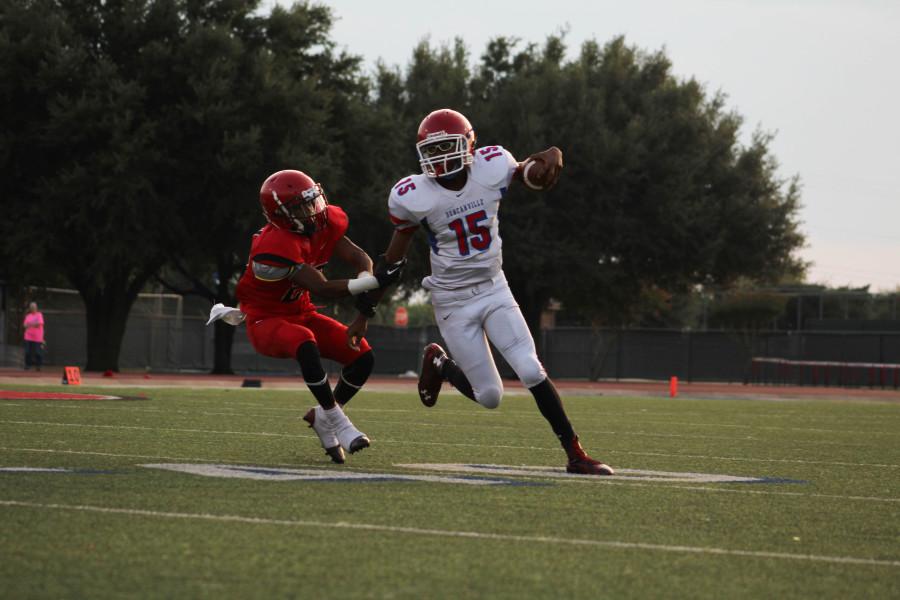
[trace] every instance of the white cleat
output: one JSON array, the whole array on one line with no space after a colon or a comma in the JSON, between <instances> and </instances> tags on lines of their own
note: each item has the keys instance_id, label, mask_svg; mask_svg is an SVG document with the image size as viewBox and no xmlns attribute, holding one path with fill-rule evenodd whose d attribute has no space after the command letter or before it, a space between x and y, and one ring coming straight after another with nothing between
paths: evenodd
<instances>
[{"instance_id":1,"label":"white cleat","mask_svg":"<svg viewBox=\"0 0 900 600\"><path fill-rule=\"evenodd\" d=\"M333 409L323 410L322 413L328 420L332 426L334 433L339 441L341 447L346 451L352 454L370 446L370 441L368 437L354 426L338 404Z\"/></svg>"},{"instance_id":2,"label":"white cleat","mask_svg":"<svg viewBox=\"0 0 900 600\"><path fill-rule=\"evenodd\" d=\"M316 433L326 453L334 463L341 464L345 463L345 457L344 452L337 437L326 416L322 407L317 405L309 410L303 418Z\"/></svg>"}]
</instances>

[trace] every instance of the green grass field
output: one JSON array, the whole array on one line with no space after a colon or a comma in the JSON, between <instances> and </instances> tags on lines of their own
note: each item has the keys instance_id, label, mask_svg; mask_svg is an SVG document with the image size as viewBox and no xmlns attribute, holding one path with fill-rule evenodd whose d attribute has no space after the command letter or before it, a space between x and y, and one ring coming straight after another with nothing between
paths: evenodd
<instances>
[{"instance_id":1,"label":"green grass field","mask_svg":"<svg viewBox=\"0 0 900 600\"><path fill-rule=\"evenodd\" d=\"M633 474L610 480L557 476L559 472L535 471L527 476L449 472L399 466L430 463L562 467L564 455L529 397L508 395L498 410L486 411L457 395L444 395L434 409L424 409L413 394L361 393L349 406L348 415L372 438L373 446L337 467L328 462L313 433L299 418L313 402L308 392L260 390L104 389L98 393L145 394L147 399L111 401L0 401L0 583L3 598L207 597L298 598L900 598L900 404L821 401L696 400L625 397L566 397L565 405L588 451L618 468L768 478L757 483L721 483L698 480L656 481ZM262 479L213 477L141 466L147 464L232 465L228 473L253 474ZM381 474L375 479L274 480L285 469ZM447 477L451 482L394 480L389 475ZM489 476L496 485L470 485ZM26 468L67 469L43 472L11 469Z\"/></svg>"}]
</instances>

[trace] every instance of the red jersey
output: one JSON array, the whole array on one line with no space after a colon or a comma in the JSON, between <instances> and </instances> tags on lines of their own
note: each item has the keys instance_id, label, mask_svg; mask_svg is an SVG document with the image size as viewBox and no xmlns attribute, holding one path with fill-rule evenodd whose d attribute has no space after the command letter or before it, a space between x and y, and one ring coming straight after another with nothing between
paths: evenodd
<instances>
[{"instance_id":1,"label":"red jersey","mask_svg":"<svg viewBox=\"0 0 900 600\"><path fill-rule=\"evenodd\" d=\"M253 236L249 257L245 271L237 285L236 294L241 310L249 315L294 315L315 310L307 291L290 280L290 276L299 265L315 268L323 267L330 258L335 245L344 235L348 226L348 218L342 209L333 204L326 207L328 226L309 237L297 232L277 228L269 223Z\"/></svg>"}]
</instances>

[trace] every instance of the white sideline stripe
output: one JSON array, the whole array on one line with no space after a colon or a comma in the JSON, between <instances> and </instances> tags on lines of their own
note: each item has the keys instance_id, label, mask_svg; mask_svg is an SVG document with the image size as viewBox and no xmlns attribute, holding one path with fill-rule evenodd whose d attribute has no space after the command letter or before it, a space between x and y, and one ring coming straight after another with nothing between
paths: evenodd
<instances>
[{"instance_id":1,"label":"white sideline stripe","mask_svg":"<svg viewBox=\"0 0 900 600\"><path fill-rule=\"evenodd\" d=\"M109 429L156 431L182 432L187 433L200 433L273 437L301 438L312 437L302 435L265 432L252 432L211 430L180 428L153 427L139 426L115 425L86 424L80 423L45 422L23 421L0 421L0 423L12 424L52 426Z\"/></svg>"},{"instance_id":2,"label":"white sideline stripe","mask_svg":"<svg viewBox=\"0 0 900 600\"><path fill-rule=\"evenodd\" d=\"M805 433L900 436L898 432L846 430L833 429L766 426L676 421L642 420L641 424L651 424L741 429L771 431L787 431ZM159 414L174 414L235 417L242 418L275 418L275 414L256 414L241 412L169 410L132 407L92 406L74 406L59 403L52 406L53 409L83 411L87 410L152 413ZM709 436L685 434L660 433L640 431L622 431L586 430L588 433L600 435L631 435L651 437L679 437L693 439L721 439L734 440L734 436ZM471 428L471 423L447 423L380 420L366 422L414 426L418 427ZM422 412L413 410L371 409L352 407L347 413L360 412L378 413L383 412ZM269 407L264 410L277 411L289 417L299 417L304 407L282 409ZM847 445L843 442L820 440L802 440L802 444ZM517 429L515 426L490 424L491 428ZM764 439L754 436L745 436L737 439L758 441ZM4 403L0 407L21 407L25 405L10 403ZM511 415L518 418L531 418L533 415ZM453 414L467 415L459 410Z\"/></svg>"},{"instance_id":3,"label":"white sideline stripe","mask_svg":"<svg viewBox=\"0 0 900 600\"><path fill-rule=\"evenodd\" d=\"M93 428L180 432L185 433L200 433L222 435L239 435L306 439L314 437L309 435L262 432L225 431L182 428L169 428L134 426L47 422L0 420L2 424L38 425ZM728 457L704 455L660 453L618 450L605 450L606 454L620 454L642 456L655 456L675 458L695 458L709 460L811 464L854 467L900 468L898 464L856 463L833 461L821 461L798 459L773 459L750 457ZM494 444L489 445L481 444L446 442L433 442L418 440L400 440L370 437L370 439L379 443L387 443L405 445L418 445L504 449L549 451L554 449L544 447Z\"/></svg>"},{"instance_id":4,"label":"white sideline stripe","mask_svg":"<svg viewBox=\"0 0 900 600\"><path fill-rule=\"evenodd\" d=\"M51 467L47 468L35 467L0 467L0 472L70 472L70 469L64 468L57 468Z\"/></svg>"},{"instance_id":5,"label":"white sideline stripe","mask_svg":"<svg viewBox=\"0 0 900 600\"><path fill-rule=\"evenodd\" d=\"M860 463L855 463L832 461L821 461L798 459L772 459L752 457L728 457L704 455L661 453L633 451L624 451L608 450L607 454L623 454L643 456L676 457L674 458L697 458L707 460L717 460L751 462L765 462L786 463L809 464L832 465L837 466L860 467L900 468L900 465L894 464Z\"/></svg>"},{"instance_id":6,"label":"white sideline stripe","mask_svg":"<svg viewBox=\"0 0 900 600\"><path fill-rule=\"evenodd\" d=\"M10 500L0 500L0 505L14 507L35 508L51 510L64 510L161 518L243 523L248 524L329 529L345 529L428 536L581 546L629 550L633 549L666 552L806 561L839 564L847 564L875 566L900 567L900 560L885 560L840 556L832 556L730 549L711 547L701 547L617 541L491 533L474 531L430 529L360 523L338 522L330 523L305 520L274 519L233 515L219 515L204 513L187 513L82 505L48 504Z\"/></svg>"},{"instance_id":7,"label":"white sideline stripe","mask_svg":"<svg viewBox=\"0 0 900 600\"><path fill-rule=\"evenodd\" d=\"M637 487L650 487L691 491L726 493L813 498L875 502L900 502L900 498L850 496L844 495L760 490L741 488L710 487L697 485L666 485L633 481L609 481L607 477L601 480L579 477L565 480L567 483L615 485ZM92 451L65 450L37 448L20 448L0 447L0 451L107 456L125 458L157 459L181 461L188 461L198 463L223 463L222 457L213 459L192 457L116 453ZM293 463L271 465L276 468L304 466L319 468L320 464L302 464ZM228 463L252 466L259 463L228 459ZM353 466L346 469L352 470Z\"/></svg>"},{"instance_id":8,"label":"white sideline stripe","mask_svg":"<svg viewBox=\"0 0 900 600\"><path fill-rule=\"evenodd\" d=\"M840 500L847 500L873 502L900 503L900 498L849 496L844 495L760 490L743 488L711 487L700 485L668 485L649 483L645 483L638 481L611 481L605 476L600 480L593 478L588 479L581 477L577 479L568 479L562 480L569 483L615 485L637 487L648 487L676 489L691 491L776 496L783 496L803 498L816 498Z\"/></svg>"},{"instance_id":9,"label":"white sideline stripe","mask_svg":"<svg viewBox=\"0 0 900 600\"><path fill-rule=\"evenodd\" d=\"M236 459L232 460L219 457L214 459L178 456L131 454L127 453L117 453L93 451L66 450L34 448L18 448L0 447L0 451L45 453L56 454L65 454L99 456L104 456L120 458L131 458L181 461L188 461L196 463L208 463L215 464L222 463L225 459L230 464L252 467L259 466L258 461L249 462ZM294 468L300 466L315 468L321 468L321 463L287 463L281 464L269 465L270 468ZM347 470L354 470L350 466Z\"/></svg>"},{"instance_id":10,"label":"white sideline stripe","mask_svg":"<svg viewBox=\"0 0 900 600\"><path fill-rule=\"evenodd\" d=\"M268 418L276 418L281 415L266 414L268 415L234 411L230 412L215 412L204 410L186 410L168 409L140 408L116 406L104 406L64 405L59 403L49 408L61 410L91 411L89 410L100 411L139 412L137 413L195 415L216 416L222 416ZM305 407L299 407L293 410L285 409L281 411L287 416L295 415L299 417ZM15 404L6 403L0 404L0 408L12 406L24 406Z\"/></svg>"},{"instance_id":11,"label":"white sideline stripe","mask_svg":"<svg viewBox=\"0 0 900 600\"><path fill-rule=\"evenodd\" d=\"M851 496L828 494L805 494L798 492L791 492L769 491L726 488L713 488L701 486L672 486L684 489L702 491L711 491L727 493L737 493L763 495L771 495L834 499L879 502L889 502L900 503L900 498L871 497Z\"/></svg>"},{"instance_id":12,"label":"white sideline stripe","mask_svg":"<svg viewBox=\"0 0 900 600\"><path fill-rule=\"evenodd\" d=\"M222 458L214 460L189 457L178 457L158 455L149 455L92 451L67 450L40 448L22 448L0 447L0 451L19 452L30 452L41 453L104 456L123 458L157 459L174 460L188 460L196 462L222 462ZM241 461L228 461L237 463Z\"/></svg>"},{"instance_id":13,"label":"white sideline stripe","mask_svg":"<svg viewBox=\"0 0 900 600\"><path fill-rule=\"evenodd\" d=\"M641 420L642 424L652 424L723 428L832 434L900 436L900 432L788 427L683 421ZM75 406L58 403L47 408L66 410L96 410L196 415L270 418L274 415L254 414L239 412L170 410L119 406ZM621 432L595 430L591 433L603 434L698 438L703 439L734 439L733 437L705 436L643 432ZM346 412L391 413L421 413L421 410L368 408L353 406ZM280 412L287 416L296 416L307 407L289 408L266 407L255 405L241 405L274 412ZM471 424L421 423L412 423L396 421L379 421L394 424L451 427L471 427ZM477 416L491 414L474 411L442 411L441 415ZM540 420L540 415L520 414L507 410L503 416L508 417ZM13 403L2 403L0 407L33 407L29 405ZM761 438L748 436L740 439L756 440ZM807 440L806 443L825 443L817 440ZM632 411L626 414L636 414L641 415L646 413ZM617 412L615 416L620 417L627 413ZM499 427L493 423L490 427Z\"/></svg>"},{"instance_id":14,"label":"white sideline stripe","mask_svg":"<svg viewBox=\"0 0 900 600\"><path fill-rule=\"evenodd\" d=\"M679 425L701 427L712 427L775 431L807 432L812 433L843 434L882 435L893 436L900 436L900 432L872 431L868 431L837 429L789 427L716 423L712 423L684 421L642 420L641 422L645 424L658 424L668 426L675 425Z\"/></svg>"},{"instance_id":15,"label":"white sideline stripe","mask_svg":"<svg viewBox=\"0 0 900 600\"><path fill-rule=\"evenodd\" d=\"M98 410L136 412L172 415L185 415L222 416L252 419L278 419L280 423L285 417L300 419L309 406L304 406L293 409L277 409L284 415L268 414L258 414L242 412L221 412L151 409L141 408L90 406L77 406L57 404L52 408L75 410L82 412L88 410ZM367 419L367 423L389 424L394 425L423 427L472 429L472 425L463 423L419 422L411 421L379 420L373 421ZM490 424L491 430L500 429L517 430L517 426L511 425ZM8 404L0 404L0 408L8 406L19 406L7 403ZM352 415L354 410L345 411Z\"/></svg>"}]
</instances>

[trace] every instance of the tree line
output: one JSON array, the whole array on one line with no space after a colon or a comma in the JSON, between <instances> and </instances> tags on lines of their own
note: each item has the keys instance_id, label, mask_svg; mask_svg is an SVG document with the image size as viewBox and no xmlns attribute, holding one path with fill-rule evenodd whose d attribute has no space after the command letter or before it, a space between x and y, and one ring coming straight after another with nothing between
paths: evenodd
<instances>
[{"instance_id":1,"label":"tree line","mask_svg":"<svg viewBox=\"0 0 900 600\"><path fill-rule=\"evenodd\" d=\"M440 106L460 110L473 121L480 143L503 144L519 158L554 144L564 151L566 166L560 184L544 195L513 188L503 205L504 264L514 292L532 326L551 297L595 324L627 324L649 299L706 286L726 287L739 279L771 283L804 272L796 253L805 241L798 229L800 182L779 176L769 134L758 132L747 146L739 142L741 115L727 109L724 94L709 94L697 80L676 78L664 51L646 52L617 37L603 44L591 40L570 52L562 35L549 35L541 45L497 36L476 59L460 39L446 45L417 44L405 68L381 63L367 71L361 58L338 48L330 33L336 14L325 5L303 2L261 13L256 0L0 0L0 100L4 116L0 140L5 218L0 226L1 277L15 285L67 285L79 291L87 312L87 370L115 369L128 314L137 294L153 283L225 303L234 303L234 285L246 262L250 235L264 223L257 201L259 184L270 173L283 168L299 168L323 183L330 200L350 214L350 237L374 256L385 248L391 232L386 205L390 185L418 168L414 148L416 128L423 115ZM217 323L215 371L228 372L234 329ZM428 270L426 244L417 244L405 277L405 290L413 289Z\"/></svg>"}]
</instances>

